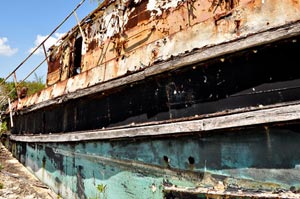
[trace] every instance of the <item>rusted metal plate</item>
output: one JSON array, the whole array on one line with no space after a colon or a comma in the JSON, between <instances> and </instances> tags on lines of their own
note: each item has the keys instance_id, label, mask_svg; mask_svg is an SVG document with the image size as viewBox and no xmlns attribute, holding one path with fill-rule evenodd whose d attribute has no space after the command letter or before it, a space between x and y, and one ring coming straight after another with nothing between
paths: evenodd
<instances>
[{"instance_id":1,"label":"rusted metal plate","mask_svg":"<svg viewBox=\"0 0 300 199\"><path fill-rule=\"evenodd\" d=\"M281 112L286 113L284 121L295 120L300 117L295 113L290 116L286 105L298 103L300 91L299 87L300 83L297 65L297 53L300 49L300 43L292 41L299 39L298 36L233 54L226 57L220 57L198 64L194 64L165 73L157 74L159 72L148 69L132 75L132 80L125 77L101 84L82 90L73 90L83 85L92 80L97 82L92 73L104 73L104 69L99 67L89 70L88 76L75 76L67 80L67 87L63 87L59 84L47 88L54 99L45 101L49 96L41 94L33 95L37 98L26 98L30 100L41 101L38 105L17 111L14 133L23 132L42 134L68 132L106 128L133 124L138 125L151 122L174 122L174 119L183 121L201 117L214 117L214 114L230 115L234 111L260 110L281 103ZM229 120L236 122L234 126L254 125L253 121L262 123L266 123L264 115L258 121L248 119L248 123L243 123L243 119L236 120L236 118ZM42 115L34 121L44 128L36 128L28 117L18 120L23 115L34 115L42 109ZM271 115L269 122L277 122L280 117ZM54 108L59 109L60 114L53 112ZM144 76L148 73L152 74L156 72L155 76ZM180 60L174 60L171 62L180 64ZM286 65L284 71L278 65ZM42 118L53 118L46 121ZM61 97L60 93L68 93Z\"/></svg>"},{"instance_id":2,"label":"rusted metal plate","mask_svg":"<svg viewBox=\"0 0 300 199\"><path fill-rule=\"evenodd\" d=\"M81 52L76 56L82 56L80 67L82 72L75 79L70 71L74 65L74 55L73 50L76 46L76 40L81 37L80 31L75 27L63 39L64 44L56 51L61 53L56 53L52 57L47 80L50 89L41 92L51 92L42 96L49 96L49 99L67 94L68 92L94 85L150 67L156 68L155 62L166 61L173 57L181 56L196 49L200 49L210 46L214 46L244 38L250 35L257 34L282 26L287 25L300 19L299 13L300 9L300 0L289 0L285 1L275 0L241 0L225 1L193 0L164 2L164 1L148 0L144 1L123 1L119 2L107 1L80 23L85 33ZM27 107L41 102L35 96L32 100L25 99L20 103ZM66 82L62 80L69 78Z\"/></svg>"}]
</instances>

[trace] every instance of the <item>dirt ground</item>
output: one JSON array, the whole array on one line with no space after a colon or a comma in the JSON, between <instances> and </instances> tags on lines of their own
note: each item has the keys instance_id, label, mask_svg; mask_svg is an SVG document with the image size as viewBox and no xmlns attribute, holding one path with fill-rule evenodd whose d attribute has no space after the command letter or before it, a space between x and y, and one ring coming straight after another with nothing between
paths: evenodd
<instances>
[{"instance_id":1,"label":"dirt ground","mask_svg":"<svg viewBox=\"0 0 300 199\"><path fill-rule=\"evenodd\" d=\"M21 164L20 164L2 144L0 144L0 162L1 166L0 177L0 199L55 199L60 198L56 194L43 184L32 174Z\"/></svg>"}]
</instances>

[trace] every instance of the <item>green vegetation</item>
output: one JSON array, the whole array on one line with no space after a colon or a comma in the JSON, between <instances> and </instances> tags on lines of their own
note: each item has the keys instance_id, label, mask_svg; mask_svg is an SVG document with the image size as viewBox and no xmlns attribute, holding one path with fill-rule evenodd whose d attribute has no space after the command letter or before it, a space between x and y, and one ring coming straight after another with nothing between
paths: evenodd
<instances>
[{"instance_id":1,"label":"green vegetation","mask_svg":"<svg viewBox=\"0 0 300 199\"><path fill-rule=\"evenodd\" d=\"M100 193L104 193L106 189L106 185L100 184L97 186L97 188Z\"/></svg>"},{"instance_id":2,"label":"green vegetation","mask_svg":"<svg viewBox=\"0 0 300 199\"><path fill-rule=\"evenodd\" d=\"M98 184L96 188L97 188L97 192L96 197L88 198L91 199L103 199L107 198L105 193L106 191L106 187L107 189L106 185L102 184Z\"/></svg>"},{"instance_id":3,"label":"green vegetation","mask_svg":"<svg viewBox=\"0 0 300 199\"><path fill-rule=\"evenodd\" d=\"M1 137L2 133L7 131L7 123L6 122L2 122L0 128L0 135ZM1 169L1 164L0 166L0 171Z\"/></svg>"},{"instance_id":4,"label":"green vegetation","mask_svg":"<svg viewBox=\"0 0 300 199\"><path fill-rule=\"evenodd\" d=\"M13 82L6 82L1 84L0 87L0 98L1 102L3 98L4 97L8 96L11 100L14 100L18 98L18 92L21 97L22 97L34 94L34 93L38 92L44 88L45 88L45 85L42 77L38 77L35 73L35 77L33 81L31 81L19 82L17 85L17 89L15 89L15 83ZM0 104L0 110L6 109L4 108L6 107L2 104ZM3 78L0 78L0 82L3 82Z\"/></svg>"},{"instance_id":5,"label":"green vegetation","mask_svg":"<svg viewBox=\"0 0 300 199\"><path fill-rule=\"evenodd\" d=\"M27 95L31 95L45 88L45 83L44 85L42 77L38 77L35 73L35 77L34 81L27 81L18 83L17 88L17 89L19 92L23 89L21 88L27 88ZM1 96L10 95L8 96L12 99L17 99L17 92L15 88L15 83L13 82L5 82L0 89L0 96L3 95ZM0 78L0 82L4 81L2 80L4 79ZM14 92L11 92L12 91Z\"/></svg>"}]
</instances>

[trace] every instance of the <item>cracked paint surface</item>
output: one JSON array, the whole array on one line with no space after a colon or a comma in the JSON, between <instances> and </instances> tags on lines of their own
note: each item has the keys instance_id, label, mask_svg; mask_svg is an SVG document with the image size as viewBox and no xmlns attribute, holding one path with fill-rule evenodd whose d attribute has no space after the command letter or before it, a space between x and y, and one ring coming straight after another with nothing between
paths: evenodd
<instances>
[{"instance_id":1,"label":"cracked paint surface","mask_svg":"<svg viewBox=\"0 0 300 199\"><path fill-rule=\"evenodd\" d=\"M195 50L236 40L296 21L300 18L298 14L300 11L299 0L288 0L283 2L279 0L270 1L252 0L233 0L229 1L201 0L170 1L142 0L130 1L106 1L80 23L85 35L82 35L77 26L64 36L59 43L63 43L59 48L52 50L47 79L48 88L32 96L23 99L14 107L19 109L30 106L64 95L68 93L102 83L137 72L149 67L155 68L157 62L165 62L176 56L183 56ZM74 54L75 44L80 38L84 38L82 42L81 52ZM81 56L80 63L74 61L76 56ZM79 74L75 73L75 69L81 72Z\"/></svg>"}]
</instances>

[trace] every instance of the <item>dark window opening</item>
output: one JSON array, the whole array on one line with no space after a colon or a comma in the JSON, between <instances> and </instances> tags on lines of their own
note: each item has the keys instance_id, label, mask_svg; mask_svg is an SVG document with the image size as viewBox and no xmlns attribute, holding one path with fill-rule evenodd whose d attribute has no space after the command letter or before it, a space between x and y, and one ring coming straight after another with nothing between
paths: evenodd
<instances>
[{"instance_id":1,"label":"dark window opening","mask_svg":"<svg viewBox=\"0 0 300 199\"><path fill-rule=\"evenodd\" d=\"M82 41L83 41L82 37L78 37L80 38L76 39L74 47L74 65L71 75L72 73L71 77L72 76L79 74L81 71L81 62L82 52L81 54L82 50Z\"/></svg>"}]
</instances>

